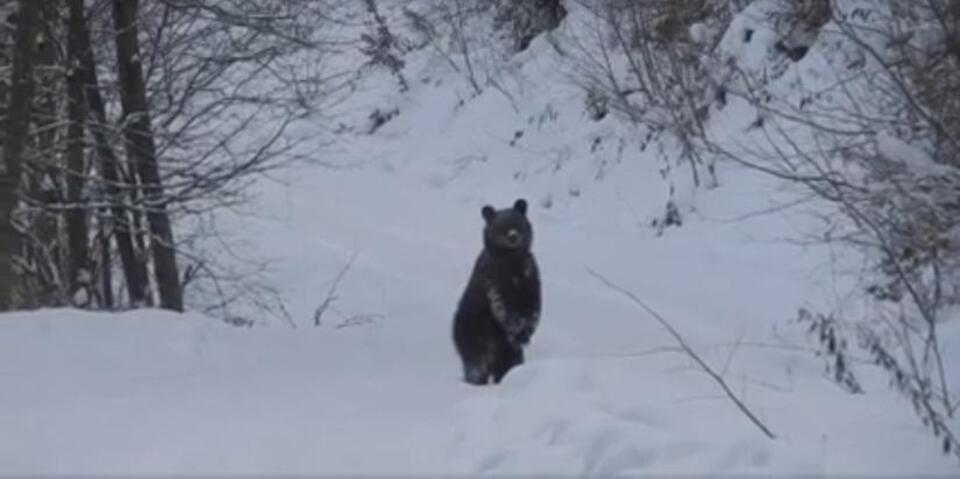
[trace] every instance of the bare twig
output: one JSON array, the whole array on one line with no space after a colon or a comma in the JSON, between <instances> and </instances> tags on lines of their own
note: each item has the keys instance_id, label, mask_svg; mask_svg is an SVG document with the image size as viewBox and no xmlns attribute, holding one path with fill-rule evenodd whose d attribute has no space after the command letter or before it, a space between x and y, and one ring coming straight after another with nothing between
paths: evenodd
<instances>
[{"instance_id":1,"label":"bare twig","mask_svg":"<svg viewBox=\"0 0 960 479\"><path fill-rule=\"evenodd\" d=\"M736 393L732 391L722 376L713 370L692 348L672 325L662 316L634 294L591 269L588 268L588 272L597 279L613 290L618 292L626 297L654 318L659 324L665 328L687 355L695 361L702 371L717 383L727 396L748 419L770 439L777 438L766 425L744 404Z\"/></svg>"},{"instance_id":2,"label":"bare twig","mask_svg":"<svg viewBox=\"0 0 960 479\"><path fill-rule=\"evenodd\" d=\"M324 314L338 298L337 291L339 285L351 268L356 258L356 252L354 252L342 268L334 278L324 300L316 310L314 316L314 326L320 326L322 321L322 317Z\"/></svg>"},{"instance_id":3,"label":"bare twig","mask_svg":"<svg viewBox=\"0 0 960 479\"><path fill-rule=\"evenodd\" d=\"M721 377L725 377L728 370L733 361L734 357L739 350L745 334L745 332L741 332L741 333L737 338L733 346L730 350L721 372L719 373Z\"/></svg>"}]
</instances>

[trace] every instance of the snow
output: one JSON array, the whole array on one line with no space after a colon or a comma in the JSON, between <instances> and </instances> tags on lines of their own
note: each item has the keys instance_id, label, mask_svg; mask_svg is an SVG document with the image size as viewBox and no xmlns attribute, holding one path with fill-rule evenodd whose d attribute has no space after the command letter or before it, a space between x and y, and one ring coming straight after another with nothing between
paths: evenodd
<instances>
[{"instance_id":1,"label":"snow","mask_svg":"<svg viewBox=\"0 0 960 479\"><path fill-rule=\"evenodd\" d=\"M888 159L903 165L907 171L919 177L935 177L938 175L943 176L946 171L946 167L937 164L927 153L900 140L887 135L880 135L877 139L877 147L883 156Z\"/></svg>"},{"instance_id":2,"label":"snow","mask_svg":"<svg viewBox=\"0 0 960 479\"><path fill-rule=\"evenodd\" d=\"M689 34L692 41L699 44L705 44L709 38L710 34L708 27L701 22L697 22L689 27Z\"/></svg>"},{"instance_id":3,"label":"snow","mask_svg":"<svg viewBox=\"0 0 960 479\"><path fill-rule=\"evenodd\" d=\"M661 154L640 151L626 139L630 132L611 117L595 123L584 114L582 93L568 82L564 60L542 37L509 66L521 91L512 101L493 87L461 104L464 80L425 58L407 60L411 91L399 97L389 73L371 76L335 117L349 130L313 164L302 164L256 186L257 200L239 213L224 213L220 223L240 244L237 255L271 259L270 281L278 285L294 325L247 312L255 327L237 328L199 314L144 311L110 314L57 309L0 316L0 474L388 474L811 474L955 474L956 467L876 370L857 368L867 393L852 396L828 380L795 318L797 307L841 306L851 285L826 248L803 248L788 241L808 232L814 220L801 209L779 209L797 197L769 178L728 165L720 166L718 189L686 189L681 167L664 181ZM450 335L453 310L481 245L481 205L507 206L518 197L529 198L544 292L544 312L523 366L512 371L500 386L480 388L464 385ZM653 319L592 276L590 269L636 293L672 323L778 437L771 441L749 422ZM685 224L657 236L648 224L661 213L671 184L685 199ZM733 103L721 117L733 142L751 119ZM375 108L401 111L373 135L365 135L366 116ZM313 318L345 263L350 265L316 328ZM317 126L306 124L297 134L327 138ZM740 52L757 63L765 52Z\"/></svg>"},{"instance_id":4,"label":"snow","mask_svg":"<svg viewBox=\"0 0 960 479\"><path fill-rule=\"evenodd\" d=\"M780 437L771 442L750 426L701 374L689 369L687 361L673 351L636 347L634 356L575 352L549 333L540 339L529 364L513 372L500 388L473 388L457 381L454 359L436 331L422 329L423 339L398 338L395 328L299 329L236 328L199 316L141 312L110 316L63 310L7 315L2 320L0 375L6 384L0 396L0 463L5 474L85 474L390 473L553 473L562 474L754 472L831 473L874 471L944 472L949 466L926 444L924 435L891 395L849 396L822 379L806 353L770 352L743 346L731 363L729 378L748 391L747 398ZM711 355L720 365L729 349ZM432 323L445 330L446 322L434 317ZM665 343L637 338L634 343Z\"/></svg>"}]
</instances>

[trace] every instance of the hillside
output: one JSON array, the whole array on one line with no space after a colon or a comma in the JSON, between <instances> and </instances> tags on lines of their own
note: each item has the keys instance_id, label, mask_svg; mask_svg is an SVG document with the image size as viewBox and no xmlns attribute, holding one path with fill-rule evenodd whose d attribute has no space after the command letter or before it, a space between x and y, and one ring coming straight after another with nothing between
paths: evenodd
<instances>
[{"instance_id":1,"label":"hillside","mask_svg":"<svg viewBox=\"0 0 960 479\"><path fill-rule=\"evenodd\" d=\"M557 474L956 474L956 459L944 454L882 372L854 363L865 394L850 394L831 380L806 325L796 323L798 308L852 310L861 307L844 253L825 244L799 244L818 227L819 204L804 202L802 193L769 176L729 161L717 163L715 187L696 187L675 160L680 154L669 141L641 150L635 130L612 114L596 121L586 112L583 89L571 80L577 30L589 13L572 5L561 27L496 68L502 86L473 93L468 82L427 48L409 53L403 70L410 88L400 93L390 72L373 69L358 77L351 95L324 114L335 126L301 121L293 134L311 139L312 161L297 163L254 185L252 203L216 217L236 260L267 259L264 279L275 287L285 308L275 316L247 307L235 312L253 325L240 328L201 314L141 311L98 313L58 309L0 315L0 474L268 473ZM524 365L511 372L500 386L477 388L464 384L450 337L452 313L481 246L482 205L507 206L520 196L529 200L544 291L544 313ZM748 420L652 317L590 272L631 291L665 317L777 436L770 440ZM730 144L749 140L754 111L733 100L708 118ZM802 62L791 64L782 83L822 80L818 43ZM679 207L683 225L657 229L669 198ZM748 8L723 37L728 49L745 24L759 29ZM761 31L753 45L736 53L745 61L756 61L765 45ZM384 2L384 15L400 23L404 2ZM370 112L398 112L370 133ZM350 68L364 59L348 49L336 61ZM940 334L957 339L959 331L949 323ZM960 359L955 347L943 354Z\"/></svg>"}]
</instances>

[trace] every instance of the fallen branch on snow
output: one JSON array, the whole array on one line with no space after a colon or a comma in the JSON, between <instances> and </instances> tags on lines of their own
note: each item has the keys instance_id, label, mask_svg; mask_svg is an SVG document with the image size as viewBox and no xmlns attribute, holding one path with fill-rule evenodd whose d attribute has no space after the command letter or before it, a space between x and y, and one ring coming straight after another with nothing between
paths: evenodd
<instances>
[{"instance_id":1,"label":"fallen branch on snow","mask_svg":"<svg viewBox=\"0 0 960 479\"><path fill-rule=\"evenodd\" d=\"M630 291L616 284L593 270L588 268L589 273L610 288L622 294L649 314L663 326L677 342L684 352L695 361L700 368L719 385L727 396L740 410L755 425L770 439L777 438L770 430L742 401L730 388L724 379L707 364L687 343L674 327L656 311Z\"/></svg>"}]
</instances>

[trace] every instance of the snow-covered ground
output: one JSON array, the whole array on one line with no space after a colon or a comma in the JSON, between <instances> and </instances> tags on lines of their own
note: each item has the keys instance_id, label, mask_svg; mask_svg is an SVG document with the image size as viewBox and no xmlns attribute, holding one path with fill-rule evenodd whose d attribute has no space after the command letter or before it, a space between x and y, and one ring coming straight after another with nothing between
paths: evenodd
<instances>
[{"instance_id":1,"label":"snow-covered ground","mask_svg":"<svg viewBox=\"0 0 960 479\"><path fill-rule=\"evenodd\" d=\"M269 279L278 286L294 325L258 317L256 327L238 328L195 314L136 312L110 315L58 310L0 315L0 473L539 473L608 475L618 473L761 473L765 474L956 473L956 461L938 453L936 442L880 376L861 370L867 395L850 395L828 380L795 318L798 306L833 307L848 303L849 280L833 272L839 262L826 248L803 248L792 242L811 225L802 210L773 208L796 199L769 179L722 164L717 188L690 192L679 173L664 181L659 156L619 142L625 131L613 118L592 122L583 111L582 93L566 82L561 58L540 38L513 65L525 85L512 101L494 88L462 103L463 80L425 60L407 65L412 90L399 96L388 75L372 76L338 114L339 121L360 130L371 109L398 107L400 114L371 135L346 132L318 160L344 169L302 164L261 185L247 214L220 218L242 256L272 259ZM529 198L544 291L544 317L523 365L496 387L471 387L460 381L460 366L450 338L452 313L481 244L481 205L507 206L518 197ZM750 423L651 317L589 273L590 269L634 292L671 321L777 436L771 441ZM662 213L669 181L675 181L686 213L684 226L656 235L649 221ZM314 327L315 312L328 295L334 276L352 259L331 303Z\"/></svg>"}]
</instances>

